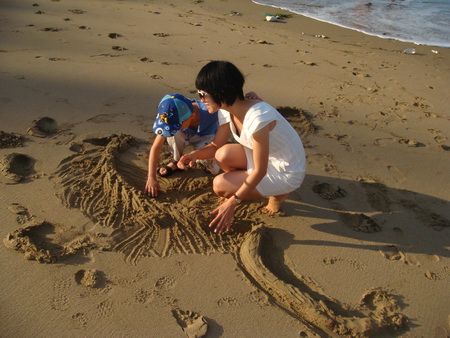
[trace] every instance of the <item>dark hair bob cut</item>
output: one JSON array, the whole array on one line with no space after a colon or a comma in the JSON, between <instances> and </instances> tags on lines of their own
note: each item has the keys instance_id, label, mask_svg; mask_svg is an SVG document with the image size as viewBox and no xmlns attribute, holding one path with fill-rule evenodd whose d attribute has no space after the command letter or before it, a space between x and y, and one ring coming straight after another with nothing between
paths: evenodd
<instances>
[{"instance_id":1,"label":"dark hair bob cut","mask_svg":"<svg viewBox=\"0 0 450 338\"><path fill-rule=\"evenodd\" d=\"M211 61L201 69L197 76L195 84L198 90L203 90L211 95L212 99L219 105L224 103L229 106L233 105L237 98L244 100L243 88L245 80L243 75L235 65L227 61Z\"/></svg>"}]
</instances>

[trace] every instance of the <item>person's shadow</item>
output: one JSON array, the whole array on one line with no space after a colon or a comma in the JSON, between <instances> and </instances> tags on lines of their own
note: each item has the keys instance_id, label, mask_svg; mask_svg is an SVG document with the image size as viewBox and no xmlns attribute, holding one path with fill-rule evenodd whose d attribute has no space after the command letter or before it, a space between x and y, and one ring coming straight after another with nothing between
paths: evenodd
<instances>
[{"instance_id":1,"label":"person's shadow","mask_svg":"<svg viewBox=\"0 0 450 338\"><path fill-rule=\"evenodd\" d=\"M450 226L450 202L438 198L400 189L390 188L380 183L359 182L313 175L307 175L301 188L291 194L289 199L284 203L283 208L287 214L317 219L317 223L311 226L315 230L329 234L357 239L360 243L351 244L346 242L318 240L292 240L290 244L345 247L352 247L361 249L381 251L386 258L395 260L399 259L406 260L405 254L410 253L449 257L449 253L446 248L450 242L449 230ZM374 242L379 244L364 244L363 241ZM286 245L289 241L282 241Z\"/></svg>"}]
</instances>

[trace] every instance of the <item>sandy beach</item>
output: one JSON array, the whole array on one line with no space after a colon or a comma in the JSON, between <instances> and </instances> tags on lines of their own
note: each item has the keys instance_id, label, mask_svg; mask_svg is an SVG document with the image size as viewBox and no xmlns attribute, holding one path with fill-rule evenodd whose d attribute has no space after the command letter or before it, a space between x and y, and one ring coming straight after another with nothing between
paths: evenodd
<instances>
[{"instance_id":1,"label":"sandy beach","mask_svg":"<svg viewBox=\"0 0 450 338\"><path fill-rule=\"evenodd\" d=\"M0 261L0 336L10 337L450 337L450 102L450 49L418 45L374 37L243 0L139 0L135 1L39 0L4 0L0 5ZM148 151L154 136L152 126L159 101L166 93L178 93L196 99L195 76L209 60L229 60L246 75L245 91L254 91L283 114L302 137L308 159L307 175L302 187L292 193L283 207L284 217L271 217L258 211L266 200L245 202L238 210L231 233L217 235L209 230L210 212L219 201L211 189L213 177L197 167L160 180L164 192L155 199L143 195L147 172ZM276 22L266 22L264 12L292 15ZM413 56L402 52L410 47L417 51ZM161 162L171 159L166 148Z\"/></svg>"}]
</instances>

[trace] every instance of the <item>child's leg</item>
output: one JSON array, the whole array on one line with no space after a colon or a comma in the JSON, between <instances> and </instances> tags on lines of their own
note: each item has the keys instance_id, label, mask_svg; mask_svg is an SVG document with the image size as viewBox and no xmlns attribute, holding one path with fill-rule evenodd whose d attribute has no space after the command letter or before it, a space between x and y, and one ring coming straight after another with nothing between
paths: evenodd
<instances>
[{"instance_id":1,"label":"child's leg","mask_svg":"<svg viewBox=\"0 0 450 338\"><path fill-rule=\"evenodd\" d=\"M167 142L169 146L171 152L173 156L173 160L158 169L160 176L168 176L173 172L179 170L176 163L180 159L183 152L188 143L186 139L187 135L181 131L179 131L172 137L167 138Z\"/></svg>"},{"instance_id":2,"label":"child's leg","mask_svg":"<svg viewBox=\"0 0 450 338\"><path fill-rule=\"evenodd\" d=\"M183 154L183 152L186 147L189 143L187 134L181 131L179 131L172 137L167 138L167 143L169 144L171 152L175 161L179 160Z\"/></svg>"},{"instance_id":3,"label":"child's leg","mask_svg":"<svg viewBox=\"0 0 450 338\"><path fill-rule=\"evenodd\" d=\"M190 139L189 140L190 144L192 144L195 150L201 149L212 142L215 136L214 134L209 134L211 135L202 135L204 136L196 135L192 135Z\"/></svg>"},{"instance_id":4,"label":"child's leg","mask_svg":"<svg viewBox=\"0 0 450 338\"><path fill-rule=\"evenodd\" d=\"M198 136L200 135L194 135L190 140L191 144L193 144L195 150L201 149L212 142L215 136L214 134L209 134L211 135ZM220 168L215 159L211 158L212 159L203 159L195 161L203 166L204 166L206 172L208 172L212 174L212 175L216 175L220 172Z\"/></svg>"}]
</instances>

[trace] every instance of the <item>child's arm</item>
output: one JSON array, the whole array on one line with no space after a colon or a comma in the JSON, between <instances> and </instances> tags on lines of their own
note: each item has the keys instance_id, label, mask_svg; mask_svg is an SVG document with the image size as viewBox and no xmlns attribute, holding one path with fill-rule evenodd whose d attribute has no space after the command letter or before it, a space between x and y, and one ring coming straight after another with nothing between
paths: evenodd
<instances>
[{"instance_id":1,"label":"child's arm","mask_svg":"<svg viewBox=\"0 0 450 338\"><path fill-rule=\"evenodd\" d=\"M145 186L144 193L148 195L153 197L157 196L160 189L156 174L158 162L159 162L160 152L163 145L166 139L165 137L157 134L152 145L149 152L148 169L148 174L147 181Z\"/></svg>"}]
</instances>

